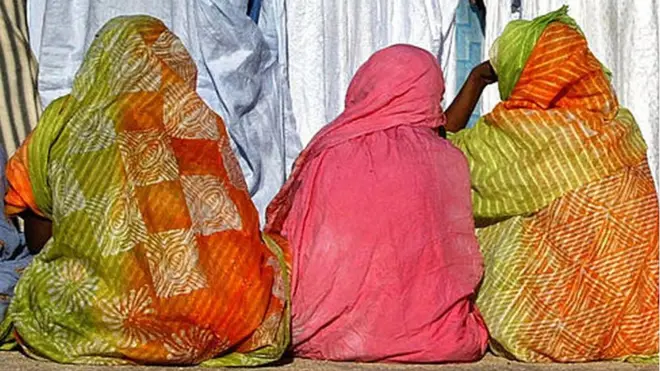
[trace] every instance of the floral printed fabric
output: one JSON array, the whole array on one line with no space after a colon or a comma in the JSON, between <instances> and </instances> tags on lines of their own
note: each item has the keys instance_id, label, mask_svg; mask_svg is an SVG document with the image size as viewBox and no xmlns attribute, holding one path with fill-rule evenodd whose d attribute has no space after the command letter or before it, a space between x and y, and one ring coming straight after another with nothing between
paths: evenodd
<instances>
[{"instance_id":1,"label":"floral printed fabric","mask_svg":"<svg viewBox=\"0 0 660 371\"><path fill-rule=\"evenodd\" d=\"M68 363L137 363L204 364L213 366L258 365L279 359L288 343L288 285L283 252L275 241L260 234L258 214L250 199L240 169L230 148L223 120L211 111L195 93L196 68L180 41L157 19L141 16L115 18L103 28L92 45L77 76L71 94L52 102L35 130L8 164L10 190L6 198L9 214L28 208L53 220L53 237L23 275L3 328L8 339L12 323L16 340L32 355Z\"/></svg>"}]
</instances>

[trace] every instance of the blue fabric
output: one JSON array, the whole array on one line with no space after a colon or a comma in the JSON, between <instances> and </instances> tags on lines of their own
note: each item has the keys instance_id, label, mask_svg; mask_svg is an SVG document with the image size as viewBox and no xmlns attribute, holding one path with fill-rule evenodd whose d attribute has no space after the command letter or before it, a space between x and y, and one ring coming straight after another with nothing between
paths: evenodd
<instances>
[{"instance_id":1,"label":"blue fabric","mask_svg":"<svg viewBox=\"0 0 660 371\"><path fill-rule=\"evenodd\" d=\"M457 10L456 17L456 31L455 35L456 45L456 91L459 91L461 87L467 79L472 69L481 62L482 56L482 48L484 37L480 17L484 16L476 7L472 7L469 0L460 0ZM481 101L476 106L469 119L467 127L472 127L481 115Z\"/></svg>"},{"instance_id":2,"label":"blue fabric","mask_svg":"<svg viewBox=\"0 0 660 371\"><path fill-rule=\"evenodd\" d=\"M7 159L6 151L0 145L0 172L2 179L0 182L0 189L2 197L0 199L1 214L0 215L0 319L3 319L10 301L13 296L14 288L22 272L32 260L32 256L29 252L23 236L16 228L12 222L5 217L4 210L4 196L6 189L5 166Z\"/></svg>"},{"instance_id":3,"label":"blue fabric","mask_svg":"<svg viewBox=\"0 0 660 371\"><path fill-rule=\"evenodd\" d=\"M248 3L248 16L256 23L258 23L262 0L249 0Z\"/></svg>"}]
</instances>

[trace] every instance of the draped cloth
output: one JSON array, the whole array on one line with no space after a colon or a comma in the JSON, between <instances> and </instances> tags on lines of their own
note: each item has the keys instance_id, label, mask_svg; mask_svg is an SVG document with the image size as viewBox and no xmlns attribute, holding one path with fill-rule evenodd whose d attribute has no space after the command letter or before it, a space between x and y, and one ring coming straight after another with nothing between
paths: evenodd
<instances>
[{"instance_id":1,"label":"draped cloth","mask_svg":"<svg viewBox=\"0 0 660 371\"><path fill-rule=\"evenodd\" d=\"M657 56L660 52L660 0L518 0L517 12L513 12L511 1L485 0L488 11L486 17L486 44L491 45L512 19L531 19L557 9L563 5L569 5L572 16L581 27L589 42L589 46L594 55L612 71L612 84L616 92L619 102L633 113L648 146L649 163L656 183L656 190L660 185L660 97L660 61ZM489 112L499 101L498 87L494 86L486 89L483 95L484 112ZM487 59L488 49L484 48L484 57Z\"/></svg>"},{"instance_id":2,"label":"draped cloth","mask_svg":"<svg viewBox=\"0 0 660 371\"><path fill-rule=\"evenodd\" d=\"M284 182L301 147L292 114L287 73L286 36L282 31L286 24L284 0L271 0L263 1L259 27L246 14L249 2L243 0L28 0L30 43L39 61L39 89L44 106L69 92L77 69L100 28L112 18L129 15L148 15L159 19L179 37L197 66L196 91L207 105L223 118L230 137L230 143L237 157L251 196L263 220L267 206Z\"/></svg>"},{"instance_id":3,"label":"draped cloth","mask_svg":"<svg viewBox=\"0 0 660 371\"><path fill-rule=\"evenodd\" d=\"M0 71L3 71L0 75L0 141L9 155L13 154L18 147L37 122L41 107L39 100L37 88L37 63L30 49L26 16L26 7L25 0L0 0Z\"/></svg>"},{"instance_id":4,"label":"draped cloth","mask_svg":"<svg viewBox=\"0 0 660 371\"><path fill-rule=\"evenodd\" d=\"M9 215L28 209L53 221L53 236L23 274L2 329L6 341L12 336L31 355L60 362L113 364L132 363L203 364L213 366L258 365L279 359L288 343L287 274L282 250L274 240L260 234L258 214L251 201L222 119L211 111L195 92L197 68L182 44L159 20L144 16L114 18L98 33L76 77L71 93L55 101L45 110L42 120L9 163L7 170L10 189L5 199Z\"/></svg>"},{"instance_id":5,"label":"draped cloth","mask_svg":"<svg viewBox=\"0 0 660 371\"><path fill-rule=\"evenodd\" d=\"M284 237L290 242L293 256L292 281L292 332L294 353L302 357L348 361L440 362L477 360L484 354L488 333L473 303L473 296L482 274L482 261L475 236L470 204L468 171L464 156L434 131L447 120L439 104L444 91L442 72L433 55L414 46L396 45L377 52L360 68L350 84L343 113L319 132L297 159L292 175L268 208L266 231Z\"/></svg>"},{"instance_id":6,"label":"draped cloth","mask_svg":"<svg viewBox=\"0 0 660 371\"><path fill-rule=\"evenodd\" d=\"M585 38L564 8L531 21L518 21L507 27L491 51L492 63L499 76L503 101L472 128L460 132L450 139L466 154L470 166L475 218L486 227L477 231L485 260L485 277L478 296L478 305L483 314L492 337L491 346L497 353L523 361L560 362L644 358L658 353L658 203L646 156L646 146L632 114L618 104L605 70L590 51Z\"/></svg>"}]
</instances>

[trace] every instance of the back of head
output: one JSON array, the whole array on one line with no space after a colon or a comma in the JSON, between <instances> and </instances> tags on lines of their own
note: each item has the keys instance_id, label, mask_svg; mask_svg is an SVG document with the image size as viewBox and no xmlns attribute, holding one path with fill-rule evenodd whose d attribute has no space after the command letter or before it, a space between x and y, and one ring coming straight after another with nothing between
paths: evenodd
<instances>
[{"instance_id":1,"label":"back of head","mask_svg":"<svg viewBox=\"0 0 660 371\"><path fill-rule=\"evenodd\" d=\"M345 111L319 132L312 140L300 157L314 157L324 150L349 140L378 131L382 131L398 126L407 126L435 128L444 125L446 119L441 107L441 102L444 91L444 81L441 69L436 59L431 53L415 46L399 44L382 49L371 56L357 71L349 86L345 102Z\"/></svg>"},{"instance_id":2,"label":"back of head","mask_svg":"<svg viewBox=\"0 0 660 371\"><path fill-rule=\"evenodd\" d=\"M435 57L427 51L411 45L398 44L381 50L373 54L358 70L351 82L348 89L345 102L346 110L368 105L380 105L382 109L395 104L410 106L414 105L421 111L432 113L441 112L440 104L445 88L441 69Z\"/></svg>"}]
</instances>

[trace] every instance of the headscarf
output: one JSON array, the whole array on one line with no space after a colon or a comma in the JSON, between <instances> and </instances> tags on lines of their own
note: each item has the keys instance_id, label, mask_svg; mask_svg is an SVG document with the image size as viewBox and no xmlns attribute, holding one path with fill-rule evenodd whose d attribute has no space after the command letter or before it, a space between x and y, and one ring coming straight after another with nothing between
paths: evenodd
<instances>
[{"instance_id":1,"label":"headscarf","mask_svg":"<svg viewBox=\"0 0 660 371\"><path fill-rule=\"evenodd\" d=\"M345 101L345 109L343 113L317 133L295 162L293 172L281 190L271 203L268 209L267 229L281 229L280 224L286 216L289 201L303 173L310 162L325 151L352 139L399 126L436 128L444 125L447 120L440 104L445 88L441 69L433 55L423 49L408 45L394 45L376 52L358 70L349 86Z\"/></svg>"},{"instance_id":2,"label":"headscarf","mask_svg":"<svg viewBox=\"0 0 660 371\"><path fill-rule=\"evenodd\" d=\"M102 28L92 44L75 79L71 93L49 104L36 128L8 164L9 192L5 199L10 215L28 209L53 221L53 235L22 276L0 335L7 336L13 324L17 340L27 351L55 361L67 363L143 363L199 364L214 366L258 365L279 359L288 344L287 281L283 253L272 239L260 235L258 215L232 150L223 120L207 107L195 91L197 68L180 40L158 20L144 15L113 18Z\"/></svg>"},{"instance_id":3,"label":"headscarf","mask_svg":"<svg viewBox=\"0 0 660 371\"><path fill-rule=\"evenodd\" d=\"M482 117L473 128L463 130L449 139L467 155L470 164L475 216L479 219L499 219L536 212L557 198L591 181L600 179L628 166L635 166L646 158L646 147L640 131L631 113L620 107L612 90L605 70L589 49L585 38L564 8L531 21L517 22L508 27L495 48L494 65L498 72L500 88L506 98L494 108L492 112Z\"/></svg>"},{"instance_id":4,"label":"headscarf","mask_svg":"<svg viewBox=\"0 0 660 371\"><path fill-rule=\"evenodd\" d=\"M486 348L487 331L471 301L484 269L474 230L469 194L469 182L467 164L462 154L434 131L447 121L440 105L444 88L441 69L432 54L413 46L395 45L375 53L357 72L348 89L345 111L318 134L296 161L292 176L268 208L266 231L287 238L293 255L292 282L292 328L294 353L307 357L340 360L415 362L468 361L479 359ZM395 319L406 319L405 326Z\"/></svg>"}]
</instances>

